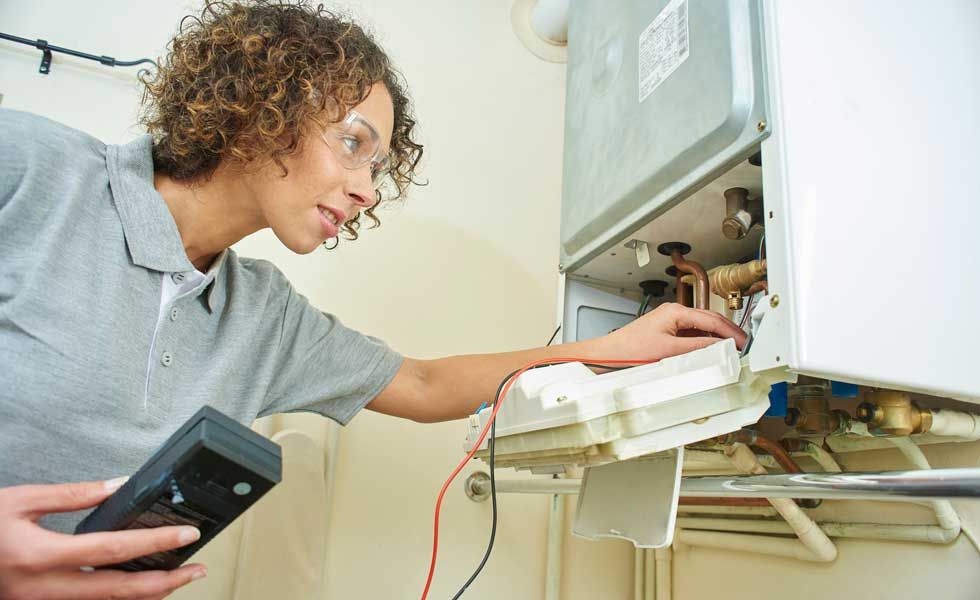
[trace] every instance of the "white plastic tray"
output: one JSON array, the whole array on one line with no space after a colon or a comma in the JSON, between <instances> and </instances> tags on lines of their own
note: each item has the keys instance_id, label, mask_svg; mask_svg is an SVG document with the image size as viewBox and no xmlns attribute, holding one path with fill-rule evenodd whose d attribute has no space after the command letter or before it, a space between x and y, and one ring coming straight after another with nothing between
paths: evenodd
<instances>
[{"instance_id":1,"label":"white plastic tray","mask_svg":"<svg viewBox=\"0 0 980 600\"><path fill-rule=\"evenodd\" d=\"M507 395L497 417L495 466L548 471L559 465L599 465L662 451L727 433L756 422L769 407L768 394L771 384L795 378L783 368L754 374L740 357L733 340L726 340L703 349L652 364L598 375L578 362L531 370L520 377ZM464 449L469 452L489 418L491 406L470 417ZM476 456L488 460L487 439Z\"/></svg>"}]
</instances>

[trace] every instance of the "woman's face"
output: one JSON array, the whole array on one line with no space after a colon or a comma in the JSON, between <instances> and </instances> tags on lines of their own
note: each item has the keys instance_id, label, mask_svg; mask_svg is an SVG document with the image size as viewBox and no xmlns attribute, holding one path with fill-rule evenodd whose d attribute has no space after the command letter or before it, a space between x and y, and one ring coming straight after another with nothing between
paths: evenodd
<instances>
[{"instance_id":1,"label":"woman's face","mask_svg":"<svg viewBox=\"0 0 980 600\"><path fill-rule=\"evenodd\" d=\"M276 165L270 165L257 175L251 183L252 190L265 221L282 243L294 252L302 254L309 253L326 240L337 236L343 224L377 201L369 162L353 169L346 166L340 152L330 147L318 130L304 138L300 151L282 160L289 171L287 177L281 177L281 172ZM390 95L382 83L374 84L366 99L353 110L377 132L379 140L379 156L388 156L393 128L393 106Z\"/></svg>"}]
</instances>

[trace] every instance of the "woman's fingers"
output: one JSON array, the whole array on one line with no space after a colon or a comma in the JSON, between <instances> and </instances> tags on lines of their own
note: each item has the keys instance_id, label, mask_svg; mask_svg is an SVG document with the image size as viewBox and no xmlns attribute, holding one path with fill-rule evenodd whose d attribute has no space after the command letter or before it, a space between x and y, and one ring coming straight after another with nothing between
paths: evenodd
<instances>
[{"instance_id":1,"label":"woman's fingers","mask_svg":"<svg viewBox=\"0 0 980 600\"><path fill-rule=\"evenodd\" d=\"M92 507L102 502L116 489L121 480L113 480L113 482L100 481L42 485L25 485L6 488L4 493L10 495L11 505L16 506L19 513L35 520L48 513L69 512Z\"/></svg>"},{"instance_id":2,"label":"woman's fingers","mask_svg":"<svg viewBox=\"0 0 980 600\"><path fill-rule=\"evenodd\" d=\"M91 566L95 567L119 564L135 558L188 545L198 540L201 534L196 528L183 526L153 528L83 534L77 535L66 535L51 532L44 540L44 552L40 553L43 568Z\"/></svg>"},{"instance_id":3,"label":"woman's fingers","mask_svg":"<svg viewBox=\"0 0 980 600\"><path fill-rule=\"evenodd\" d=\"M38 597L51 598L72 598L76 600L102 600L106 598L132 600L136 600L140 598L165 596L176 589L206 575L206 569L200 564L184 565L172 571L147 571L135 573L111 570L97 570L92 572L66 571L51 574L38 581L35 588Z\"/></svg>"},{"instance_id":4,"label":"woman's fingers","mask_svg":"<svg viewBox=\"0 0 980 600\"><path fill-rule=\"evenodd\" d=\"M676 337L671 345L671 355L678 355L704 348L718 342L722 341L722 338L704 337Z\"/></svg>"},{"instance_id":5,"label":"woman's fingers","mask_svg":"<svg viewBox=\"0 0 980 600\"><path fill-rule=\"evenodd\" d=\"M711 311L696 309L676 305L670 314L674 322L674 331L689 329L695 329L707 333L712 333L725 338L735 338L737 347L741 348L746 341L747 336L743 330L730 320L720 314Z\"/></svg>"}]
</instances>

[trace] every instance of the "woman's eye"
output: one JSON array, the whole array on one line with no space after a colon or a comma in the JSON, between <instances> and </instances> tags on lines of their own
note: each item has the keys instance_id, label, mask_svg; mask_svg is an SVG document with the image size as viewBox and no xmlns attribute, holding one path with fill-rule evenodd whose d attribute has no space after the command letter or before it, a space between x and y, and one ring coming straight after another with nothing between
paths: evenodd
<instances>
[{"instance_id":1,"label":"woman's eye","mask_svg":"<svg viewBox=\"0 0 980 600\"><path fill-rule=\"evenodd\" d=\"M360 149L361 145L360 140L355 137L351 136L345 136L341 138L345 148L345 149L353 155L356 155Z\"/></svg>"}]
</instances>

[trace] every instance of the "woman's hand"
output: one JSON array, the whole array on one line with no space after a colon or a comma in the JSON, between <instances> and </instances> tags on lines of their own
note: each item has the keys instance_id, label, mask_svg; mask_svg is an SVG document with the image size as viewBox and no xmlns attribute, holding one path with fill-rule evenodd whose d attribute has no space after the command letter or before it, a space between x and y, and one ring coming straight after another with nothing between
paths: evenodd
<instances>
[{"instance_id":1,"label":"woman's hand","mask_svg":"<svg viewBox=\"0 0 980 600\"><path fill-rule=\"evenodd\" d=\"M173 571L148 571L133 573L114 570L81 571L81 567L94 567L117 564L134 558L187 545L199 539L200 532L192 527L169 527L76 535L57 534L36 524L39 518L48 513L73 511L92 507L102 502L123 483L119 479L108 482L90 482L54 485L28 485L0 488L0 600L61 599L161 599L178 588L206 574L205 566L199 564L185 565Z\"/></svg>"},{"instance_id":2,"label":"woman's hand","mask_svg":"<svg viewBox=\"0 0 980 600\"><path fill-rule=\"evenodd\" d=\"M726 338L734 338L738 348L742 348L746 341L746 334L734 323L716 312L685 307L674 303L665 303L638 319L607 335L603 341L605 354L611 357L621 357L629 359L656 360L700 349Z\"/></svg>"}]
</instances>

